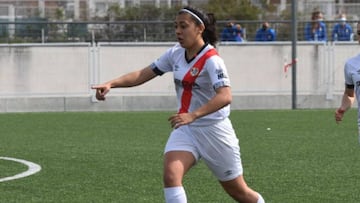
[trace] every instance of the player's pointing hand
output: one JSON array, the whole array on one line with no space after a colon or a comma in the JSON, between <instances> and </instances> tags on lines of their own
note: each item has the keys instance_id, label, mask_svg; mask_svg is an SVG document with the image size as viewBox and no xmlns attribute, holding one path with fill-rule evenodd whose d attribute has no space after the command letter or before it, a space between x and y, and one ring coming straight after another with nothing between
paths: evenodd
<instances>
[{"instance_id":1,"label":"player's pointing hand","mask_svg":"<svg viewBox=\"0 0 360 203\"><path fill-rule=\"evenodd\" d=\"M91 88L96 90L96 98L99 100L105 100L105 95L110 91L111 87L111 86L112 85L104 83L106 84L96 85L92 86Z\"/></svg>"}]
</instances>

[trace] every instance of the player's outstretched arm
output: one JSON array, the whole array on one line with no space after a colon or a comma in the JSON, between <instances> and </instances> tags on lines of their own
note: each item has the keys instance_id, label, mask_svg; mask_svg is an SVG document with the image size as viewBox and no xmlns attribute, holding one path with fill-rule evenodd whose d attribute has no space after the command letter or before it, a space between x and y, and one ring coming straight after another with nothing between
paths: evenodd
<instances>
[{"instance_id":1,"label":"player's outstretched arm","mask_svg":"<svg viewBox=\"0 0 360 203\"><path fill-rule=\"evenodd\" d=\"M146 67L146 68L132 72L126 74L102 84L92 86L91 88L96 90L96 98L99 100L105 100L105 95L109 92L111 88L132 87L140 85L152 79L157 76L155 72L154 72L150 66Z\"/></svg>"}]
</instances>

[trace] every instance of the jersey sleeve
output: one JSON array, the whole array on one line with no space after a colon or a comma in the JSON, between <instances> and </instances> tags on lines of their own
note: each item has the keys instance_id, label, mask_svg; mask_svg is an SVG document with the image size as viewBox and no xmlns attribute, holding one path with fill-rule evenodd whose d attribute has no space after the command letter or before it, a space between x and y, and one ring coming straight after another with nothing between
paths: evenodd
<instances>
[{"instance_id":1,"label":"jersey sleeve","mask_svg":"<svg viewBox=\"0 0 360 203\"><path fill-rule=\"evenodd\" d=\"M172 71L172 57L171 57L173 53L173 48L171 48L166 51L166 52L150 65L150 66L157 75L161 75L167 72Z\"/></svg>"},{"instance_id":2,"label":"jersey sleeve","mask_svg":"<svg viewBox=\"0 0 360 203\"><path fill-rule=\"evenodd\" d=\"M351 67L349 63L346 63L344 68L345 84L345 85L350 86L354 85L353 80L352 82Z\"/></svg>"},{"instance_id":3,"label":"jersey sleeve","mask_svg":"<svg viewBox=\"0 0 360 203\"><path fill-rule=\"evenodd\" d=\"M216 90L217 89L220 87L226 86L230 86L230 81L226 67L223 60L218 56L213 56L207 60L205 66L209 75L210 79L214 89Z\"/></svg>"}]
</instances>

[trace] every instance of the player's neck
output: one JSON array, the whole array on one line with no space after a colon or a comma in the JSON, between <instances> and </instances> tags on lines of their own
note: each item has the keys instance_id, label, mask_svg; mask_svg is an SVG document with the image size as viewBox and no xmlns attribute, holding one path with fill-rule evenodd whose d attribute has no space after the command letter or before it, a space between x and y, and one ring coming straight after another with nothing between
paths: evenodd
<instances>
[{"instance_id":1,"label":"player's neck","mask_svg":"<svg viewBox=\"0 0 360 203\"><path fill-rule=\"evenodd\" d=\"M190 59L195 57L203 48L205 44L205 43L206 42L202 41L198 43L196 43L191 47L186 49L186 55L187 59Z\"/></svg>"}]
</instances>

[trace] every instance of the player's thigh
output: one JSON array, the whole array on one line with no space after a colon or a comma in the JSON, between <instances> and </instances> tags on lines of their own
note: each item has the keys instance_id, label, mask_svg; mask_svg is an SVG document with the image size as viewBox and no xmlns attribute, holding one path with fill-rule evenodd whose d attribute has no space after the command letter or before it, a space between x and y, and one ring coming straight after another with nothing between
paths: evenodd
<instances>
[{"instance_id":1,"label":"player's thigh","mask_svg":"<svg viewBox=\"0 0 360 203\"><path fill-rule=\"evenodd\" d=\"M199 158L199 155L197 151L196 147L193 143L193 139L189 130L187 126L183 126L174 130L173 130L168 140L165 148L164 163L164 179L165 185L170 184L173 186L176 185L181 184L182 178L187 171L194 165Z\"/></svg>"},{"instance_id":2,"label":"player's thigh","mask_svg":"<svg viewBox=\"0 0 360 203\"><path fill-rule=\"evenodd\" d=\"M182 185L182 181L183 177L188 170L196 163L196 160L192 153L187 151L169 151L165 153L164 160L164 183L166 187L169 187L178 186Z\"/></svg>"},{"instance_id":3,"label":"player's thigh","mask_svg":"<svg viewBox=\"0 0 360 203\"><path fill-rule=\"evenodd\" d=\"M205 163L217 178L218 180L223 181L233 180L240 175L242 175L243 171L240 155L240 149L239 142L236 136L231 124L229 120L225 120L210 126L204 127L193 128L193 131L196 132L196 143L201 156Z\"/></svg>"}]
</instances>

